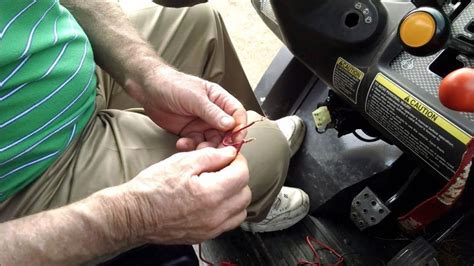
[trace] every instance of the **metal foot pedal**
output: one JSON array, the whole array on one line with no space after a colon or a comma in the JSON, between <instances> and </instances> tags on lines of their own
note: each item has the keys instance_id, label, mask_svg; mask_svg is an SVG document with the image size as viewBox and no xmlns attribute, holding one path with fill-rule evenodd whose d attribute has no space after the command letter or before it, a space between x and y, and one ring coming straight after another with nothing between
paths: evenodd
<instances>
[{"instance_id":1,"label":"metal foot pedal","mask_svg":"<svg viewBox=\"0 0 474 266\"><path fill-rule=\"evenodd\" d=\"M350 218L361 231L367 228L375 225L382 221L384 218L390 214L390 211L378 197L376 194L367 187L365 187L352 201Z\"/></svg>"}]
</instances>

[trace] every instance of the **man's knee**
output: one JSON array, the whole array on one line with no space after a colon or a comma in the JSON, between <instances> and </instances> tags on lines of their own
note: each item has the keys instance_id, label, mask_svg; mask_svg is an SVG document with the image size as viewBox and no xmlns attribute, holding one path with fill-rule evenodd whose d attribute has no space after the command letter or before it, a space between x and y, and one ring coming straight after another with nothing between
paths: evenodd
<instances>
[{"instance_id":1,"label":"man's knee","mask_svg":"<svg viewBox=\"0 0 474 266\"><path fill-rule=\"evenodd\" d=\"M140 32L144 26L149 29L154 28L163 23L168 24L175 24L173 25L168 25L164 28L174 28L183 25L192 26L192 31L200 31L203 33L211 30L213 31L222 27L223 21L218 11L208 4L202 4L190 7L178 8L168 8L152 3L145 3L137 5L123 5L121 6L124 11L129 17L131 21Z\"/></svg>"},{"instance_id":2,"label":"man's knee","mask_svg":"<svg viewBox=\"0 0 474 266\"><path fill-rule=\"evenodd\" d=\"M211 5L207 4L202 4L192 7L188 8L188 14L186 15L189 19L195 23L195 30L199 29L203 30L210 29L214 29L222 26L223 21L218 11L214 9Z\"/></svg>"},{"instance_id":3,"label":"man's knee","mask_svg":"<svg viewBox=\"0 0 474 266\"><path fill-rule=\"evenodd\" d=\"M242 151L248 162L250 173L250 187L252 191L252 202L248 209L248 221L259 221L264 219L285 181L290 158L289 146L287 141L276 124L272 121L267 120L258 122L248 129L247 138L255 138L255 140L249 143L244 145ZM252 111L248 111L248 123L260 120L262 116Z\"/></svg>"}]
</instances>

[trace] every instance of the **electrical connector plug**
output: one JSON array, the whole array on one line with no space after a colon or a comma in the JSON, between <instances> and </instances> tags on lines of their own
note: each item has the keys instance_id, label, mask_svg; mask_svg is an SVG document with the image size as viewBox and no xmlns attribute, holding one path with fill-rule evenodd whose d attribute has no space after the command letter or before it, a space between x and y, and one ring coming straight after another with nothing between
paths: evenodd
<instances>
[{"instance_id":1,"label":"electrical connector plug","mask_svg":"<svg viewBox=\"0 0 474 266\"><path fill-rule=\"evenodd\" d=\"M312 112L313 119L315 123L316 127L318 131L325 131L328 125L332 122L330 113L327 107L328 106L321 106Z\"/></svg>"}]
</instances>

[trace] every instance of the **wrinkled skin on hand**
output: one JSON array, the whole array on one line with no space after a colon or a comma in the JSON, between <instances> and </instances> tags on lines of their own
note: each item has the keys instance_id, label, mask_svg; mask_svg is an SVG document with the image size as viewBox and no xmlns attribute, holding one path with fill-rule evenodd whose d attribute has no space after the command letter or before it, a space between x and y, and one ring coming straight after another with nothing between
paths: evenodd
<instances>
[{"instance_id":1,"label":"wrinkled skin on hand","mask_svg":"<svg viewBox=\"0 0 474 266\"><path fill-rule=\"evenodd\" d=\"M147 115L159 126L180 137L176 144L177 149L184 152L176 154L142 171L136 178L119 187L125 201L126 220L132 236L137 235L140 241L164 244L195 244L213 238L224 232L239 226L246 218L246 210L251 200L251 192L248 186L249 174L246 159L233 147L222 147L222 140L228 131L238 131L247 124L247 113L242 104L234 97L218 85L190 75L179 72L167 66L162 66L149 71L139 83L129 80L125 82L125 86L132 96L142 104ZM245 138L245 130L231 136L237 142Z\"/></svg>"},{"instance_id":2,"label":"wrinkled skin on hand","mask_svg":"<svg viewBox=\"0 0 474 266\"><path fill-rule=\"evenodd\" d=\"M251 193L248 184L249 177L247 163L244 157L237 152L233 146L219 149L209 148L201 149L196 151L179 153L144 170L136 178L121 186L122 193L127 212L128 227L141 237L141 241L163 244L195 244L217 236L240 225L246 217L246 209L251 200Z\"/></svg>"},{"instance_id":3,"label":"wrinkled skin on hand","mask_svg":"<svg viewBox=\"0 0 474 266\"><path fill-rule=\"evenodd\" d=\"M205 147L217 147L222 141L225 132L238 129L246 125L247 121L246 111L241 103L234 97L217 84L189 75L179 72L169 67L164 67L151 72L140 86L142 92L138 99L144 107L145 112L159 126L181 137L177 142L176 146L179 151L188 151ZM134 86L139 86L129 81L126 85L132 92ZM235 137L236 141L242 140L245 135L245 131Z\"/></svg>"}]
</instances>

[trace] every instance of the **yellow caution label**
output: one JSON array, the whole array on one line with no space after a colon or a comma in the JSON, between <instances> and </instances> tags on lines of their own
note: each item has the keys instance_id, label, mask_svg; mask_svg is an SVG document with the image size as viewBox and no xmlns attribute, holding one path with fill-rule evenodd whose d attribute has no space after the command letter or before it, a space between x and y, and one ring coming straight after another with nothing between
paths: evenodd
<instances>
[{"instance_id":1,"label":"yellow caution label","mask_svg":"<svg viewBox=\"0 0 474 266\"><path fill-rule=\"evenodd\" d=\"M463 143L466 144L471 140L471 136L434 110L417 98L410 94L399 86L390 80L385 76L380 73L376 76L375 80L383 86L401 99L424 116L430 120L438 126Z\"/></svg>"},{"instance_id":2,"label":"yellow caution label","mask_svg":"<svg viewBox=\"0 0 474 266\"><path fill-rule=\"evenodd\" d=\"M344 70L349 74L355 78L359 80L362 80L364 76L364 72L363 72L356 67L351 64L342 58L339 57L336 63L340 68Z\"/></svg>"},{"instance_id":3,"label":"yellow caution label","mask_svg":"<svg viewBox=\"0 0 474 266\"><path fill-rule=\"evenodd\" d=\"M419 111L422 114L434 122L436 122L439 116L438 114L433 111L428 107L421 102L416 99L415 97L411 96L406 96L403 100L412 107Z\"/></svg>"}]
</instances>

